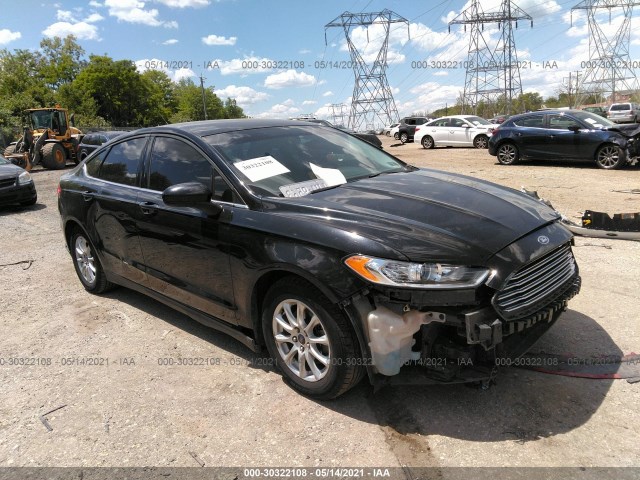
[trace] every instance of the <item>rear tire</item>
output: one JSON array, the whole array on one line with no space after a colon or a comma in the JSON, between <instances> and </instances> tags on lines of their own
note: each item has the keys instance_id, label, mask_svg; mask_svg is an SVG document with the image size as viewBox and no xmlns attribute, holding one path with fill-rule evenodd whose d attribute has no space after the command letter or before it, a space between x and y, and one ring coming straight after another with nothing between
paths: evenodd
<instances>
[{"instance_id":1,"label":"rear tire","mask_svg":"<svg viewBox=\"0 0 640 480\"><path fill-rule=\"evenodd\" d=\"M626 157L623 150L615 144L607 144L599 148L596 154L596 163L599 168L608 170L621 169L626 163Z\"/></svg>"},{"instance_id":2,"label":"rear tire","mask_svg":"<svg viewBox=\"0 0 640 480\"><path fill-rule=\"evenodd\" d=\"M404 133L401 133L399 138L402 144L403 144L407 143L409 138L407 133L406 132L402 132Z\"/></svg>"},{"instance_id":3,"label":"rear tire","mask_svg":"<svg viewBox=\"0 0 640 480\"><path fill-rule=\"evenodd\" d=\"M430 149L434 148L435 145L432 137L426 135L422 138L421 143L424 149Z\"/></svg>"},{"instance_id":4,"label":"rear tire","mask_svg":"<svg viewBox=\"0 0 640 480\"><path fill-rule=\"evenodd\" d=\"M396 131L396 133L393 134L395 135L393 135L395 140L399 140L399 135Z\"/></svg>"},{"instance_id":5,"label":"rear tire","mask_svg":"<svg viewBox=\"0 0 640 480\"><path fill-rule=\"evenodd\" d=\"M106 276L93 246L84 233L76 231L71 237L70 242L70 249L77 275L86 290L92 293L97 294L103 293L113 288L114 285L106 279Z\"/></svg>"},{"instance_id":6,"label":"rear tire","mask_svg":"<svg viewBox=\"0 0 640 480\"><path fill-rule=\"evenodd\" d=\"M276 282L267 292L262 311L262 325L266 347L289 385L300 393L319 399L332 399L341 395L357 384L365 374L359 353L357 337L344 313L311 285L297 278L289 277Z\"/></svg>"},{"instance_id":7,"label":"rear tire","mask_svg":"<svg viewBox=\"0 0 640 480\"><path fill-rule=\"evenodd\" d=\"M518 149L515 144L508 142L510 143L504 143L498 147L497 154L497 158L499 162L503 165L512 165L517 163L520 157Z\"/></svg>"},{"instance_id":8,"label":"rear tire","mask_svg":"<svg viewBox=\"0 0 640 480\"><path fill-rule=\"evenodd\" d=\"M42 162L43 166L49 169L64 169L66 165L66 153L63 147L58 143L46 143L42 149Z\"/></svg>"}]
</instances>

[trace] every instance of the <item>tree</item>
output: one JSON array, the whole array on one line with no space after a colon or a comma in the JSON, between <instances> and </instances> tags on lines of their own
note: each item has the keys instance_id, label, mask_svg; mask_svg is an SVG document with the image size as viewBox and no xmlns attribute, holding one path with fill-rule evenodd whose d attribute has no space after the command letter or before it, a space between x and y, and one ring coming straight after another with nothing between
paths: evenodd
<instances>
[{"instance_id":1,"label":"tree","mask_svg":"<svg viewBox=\"0 0 640 480\"><path fill-rule=\"evenodd\" d=\"M176 111L178 104L176 96L176 86L171 80L165 72L157 70L147 70L142 75L142 80L145 84L148 92L147 103L147 108L143 124L146 125L157 125L169 123L171 115Z\"/></svg>"},{"instance_id":2,"label":"tree","mask_svg":"<svg viewBox=\"0 0 640 480\"><path fill-rule=\"evenodd\" d=\"M71 83L87 63L83 59L85 53L81 46L76 42L76 39L72 34L63 39L59 37L49 38L44 39L40 42L41 54L40 72L44 80L52 89L57 91L61 85Z\"/></svg>"},{"instance_id":3,"label":"tree","mask_svg":"<svg viewBox=\"0 0 640 480\"><path fill-rule=\"evenodd\" d=\"M133 63L127 60L121 60L115 61L107 56L92 55L87 66L79 73L73 83L73 88L84 92L95 100L97 107L97 115L103 118L115 126L142 126L148 110L149 83L144 81Z\"/></svg>"}]
</instances>

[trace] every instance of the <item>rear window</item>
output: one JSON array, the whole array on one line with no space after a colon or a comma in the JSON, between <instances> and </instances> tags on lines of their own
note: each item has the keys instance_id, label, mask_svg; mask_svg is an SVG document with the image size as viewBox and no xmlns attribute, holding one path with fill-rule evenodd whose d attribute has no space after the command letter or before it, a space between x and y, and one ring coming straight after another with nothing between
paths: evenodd
<instances>
[{"instance_id":1,"label":"rear window","mask_svg":"<svg viewBox=\"0 0 640 480\"><path fill-rule=\"evenodd\" d=\"M529 116L514 120L513 123L514 125L522 127L539 128L544 128L543 115L536 115L534 116Z\"/></svg>"},{"instance_id":2,"label":"rear window","mask_svg":"<svg viewBox=\"0 0 640 480\"><path fill-rule=\"evenodd\" d=\"M613 111L620 111L631 110L631 104L625 103L627 104L615 104L611 105L610 110Z\"/></svg>"}]
</instances>

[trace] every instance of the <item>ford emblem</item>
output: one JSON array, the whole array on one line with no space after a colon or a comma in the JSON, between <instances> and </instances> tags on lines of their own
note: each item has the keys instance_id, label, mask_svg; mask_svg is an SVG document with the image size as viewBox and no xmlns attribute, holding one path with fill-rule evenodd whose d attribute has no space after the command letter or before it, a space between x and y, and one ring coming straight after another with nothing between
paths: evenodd
<instances>
[{"instance_id":1,"label":"ford emblem","mask_svg":"<svg viewBox=\"0 0 640 480\"><path fill-rule=\"evenodd\" d=\"M537 240L538 242L543 245L547 245L549 242L549 238L546 236L542 235L537 238Z\"/></svg>"}]
</instances>

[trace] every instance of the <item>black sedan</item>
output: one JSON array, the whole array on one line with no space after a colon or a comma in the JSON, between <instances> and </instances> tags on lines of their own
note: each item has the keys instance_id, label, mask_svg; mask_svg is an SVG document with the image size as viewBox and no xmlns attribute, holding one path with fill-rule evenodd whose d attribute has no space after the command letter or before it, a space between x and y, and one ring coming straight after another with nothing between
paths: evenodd
<instances>
[{"instance_id":1,"label":"black sedan","mask_svg":"<svg viewBox=\"0 0 640 480\"><path fill-rule=\"evenodd\" d=\"M207 325L227 333L256 351L265 346L287 381L301 393L328 399L344 393L367 375L372 383L385 383L404 374L434 382L487 381L498 359L522 355L556 320L580 288L580 279L571 248L572 236L553 209L517 191L469 177L415 168L345 132L299 121L219 120L156 127L129 133L100 148L60 180L59 206L65 240L80 281L88 292L101 293L118 284L145 293Z\"/></svg>"},{"instance_id":2,"label":"black sedan","mask_svg":"<svg viewBox=\"0 0 640 480\"><path fill-rule=\"evenodd\" d=\"M624 135L624 131L630 131L636 126L623 127L595 114L579 110L548 110L517 115L510 118L494 130L489 142L489 153L497 158L502 165L512 165L523 159L560 160L590 160L595 162L598 167L605 169L617 169L627 165L630 159L627 154L628 136Z\"/></svg>"},{"instance_id":3,"label":"black sedan","mask_svg":"<svg viewBox=\"0 0 640 480\"><path fill-rule=\"evenodd\" d=\"M98 132L92 132L85 135L77 148L77 159L82 160L99 147L109 141L125 133L121 131L100 131Z\"/></svg>"},{"instance_id":4,"label":"black sedan","mask_svg":"<svg viewBox=\"0 0 640 480\"><path fill-rule=\"evenodd\" d=\"M30 174L22 168L15 165L10 162L2 156L0 156L0 205L19 204L25 206L34 205L37 201L37 194L35 186Z\"/></svg>"}]
</instances>

